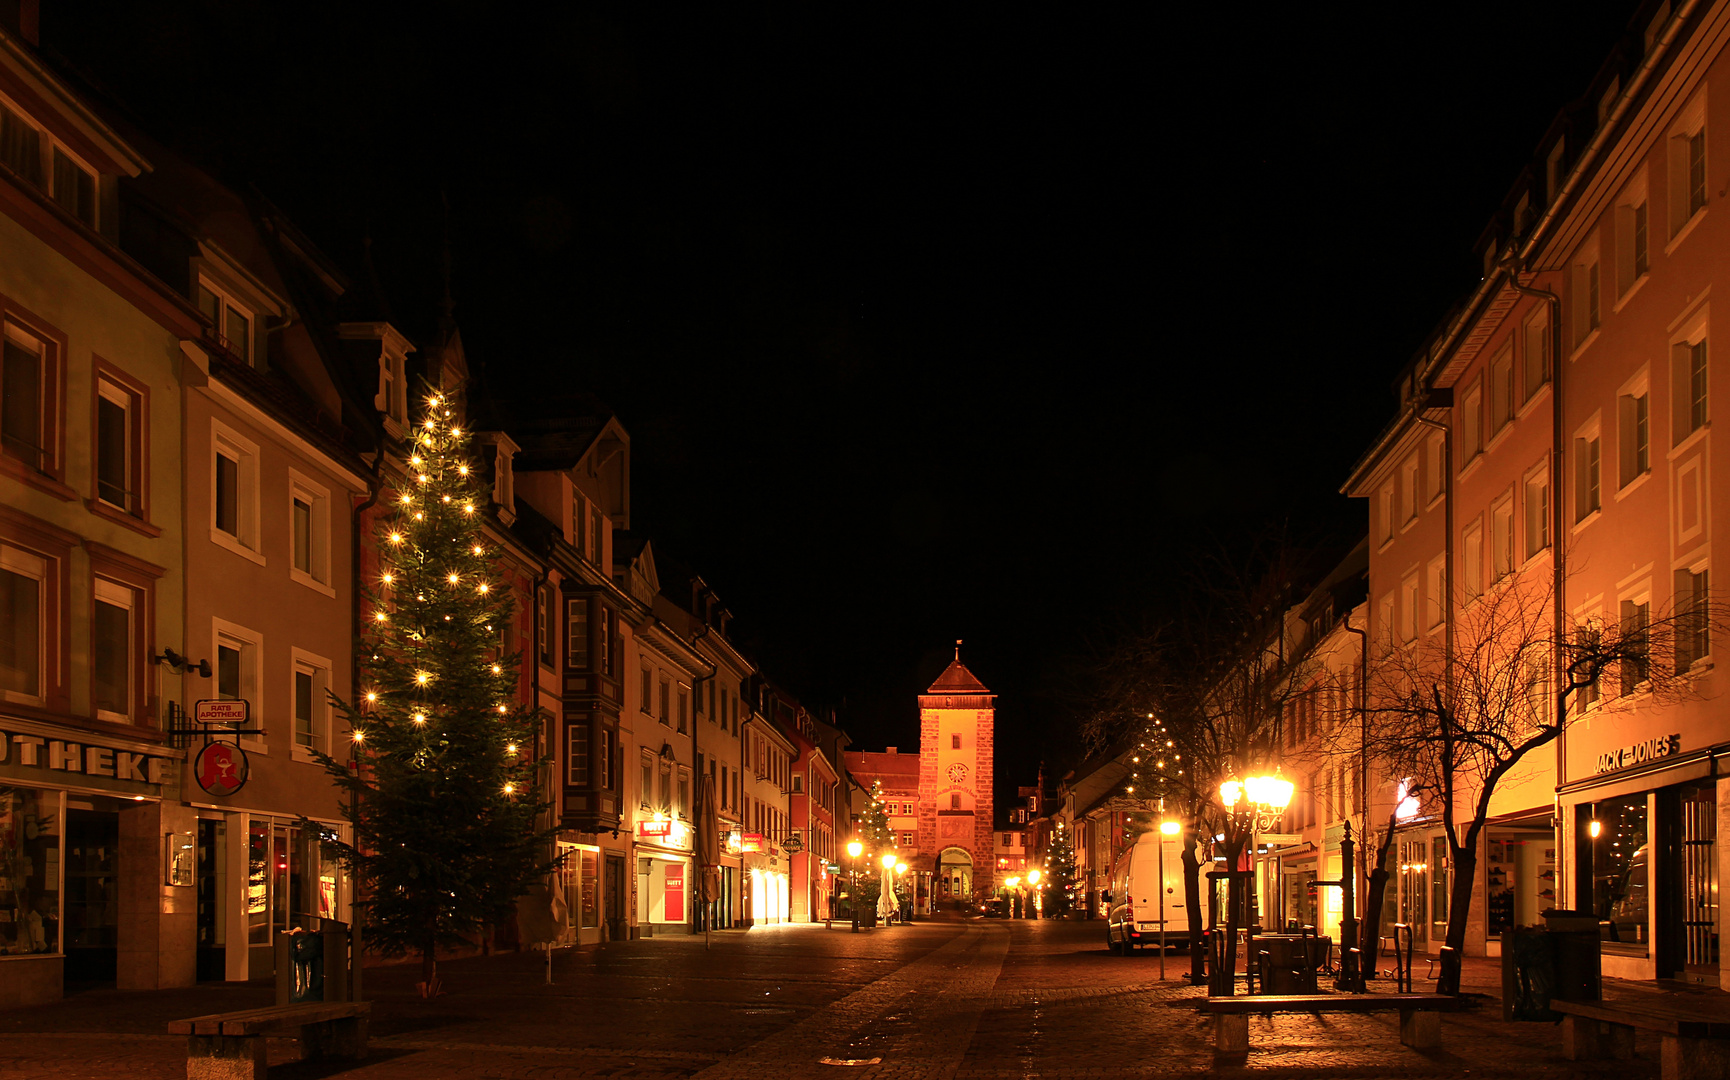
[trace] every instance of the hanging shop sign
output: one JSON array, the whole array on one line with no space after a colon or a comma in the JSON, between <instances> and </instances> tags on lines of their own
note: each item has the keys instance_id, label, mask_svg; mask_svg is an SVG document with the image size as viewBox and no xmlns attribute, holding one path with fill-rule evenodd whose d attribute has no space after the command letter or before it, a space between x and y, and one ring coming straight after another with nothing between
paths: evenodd
<instances>
[{"instance_id":1,"label":"hanging shop sign","mask_svg":"<svg viewBox=\"0 0 1730 1080\"><path fill-rule=\"evenodd\" d=\"M795 834L789 836L782 841L782 846L788 855L795 854L803 850L803 841L799 835Z\"/></svg>"},{"instance_id":2,"label":"hanging shop sign","mask_svg":"<svg viewBox=\"0 0 1730 1080\"><path fill-rule=\"evenodd\" d=\"M1597 760L1597 772L1601 774L1635 766L1675 755L1680 752L1680 733L1666 736L1658 736L1598 755Z\"/></svg>"},{"instance_id":3,"label":"hanging shop sign","mask_svg":"<svg viewBox=\"0 0 1730 1080\"><path fill-rule=\"evenodd\" d=\"M637 823L637 830L639 838L650 839L663 839L669 837L672 832L673 824L670 820L660 819L658 820L641 821Z\"/></svg>"},{"instance_id":4,"label":"hanging shop sign","mask_svg":"<svg viewBox=\"0 0 1730 1080\"><path fill-rule=\"evenodd\" d=\"M163 756L49 738L32 734L0 730L0 768L12 775L40 771L44 780L56 773L80 775L114 781L161 786L166 782L169 759Z\"/></svg>"},{"instance_id":5,"label":"hanging shop sign","mask_svg":"<svg viewBox=\"0 0 1730 1080\"><path fill-rule=\"evenodd\" d=\"M233 744L214 742L206 745L197 756L194 763L194 776L200 788L213 796L224 797L234 794L244 786L249 776L249 760L244 750Z\"/></svg>"},{"instance_id":6,"label":"hanging shop sign","mask_svg":"<svg viewBox=\"0 0 1730 1080\"><path fill-rule=\"evenodd\" d=\"M762 853L765 849L764 837L760 834L748 834L741 834L738 850L742 853Z\"/></svg>"},{"instance_id":7,"label":"hanging shop sign","mask_svg":"<svg viewBox=\"0 0 1730 1080\"><path fill-rule=\"evenodd\" d=\"M195 702L193 717L197 723L205 725L245 725L249 719L249 702L242 699L208 699Z\"/></svg>"}]
</instances>

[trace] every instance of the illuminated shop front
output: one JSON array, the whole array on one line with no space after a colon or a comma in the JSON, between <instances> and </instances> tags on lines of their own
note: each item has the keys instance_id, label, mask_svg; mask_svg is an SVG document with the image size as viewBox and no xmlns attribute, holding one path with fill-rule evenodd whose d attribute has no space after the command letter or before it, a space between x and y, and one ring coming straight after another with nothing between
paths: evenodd
<instances>
[{"instance_id":1,"label":"illuminated shop front","mask_svg":"<svg viewBox=\"0 0 1730 1080\"><path fill-rule=\"evenodd\" d=\"M1714 986L1720 986L1717 821L1717 756L1687 746L1689 732L1635 738L1611 730L1593 746L1582 733L1570 736L1571 768L1587 774L1561 788L1563 834L1560 846L1573 908L1597 916L1602 968L1606 976L1647 979L1672 978Z\"/></svg>"},{"instance_id":2,"label":"illuminated shop front","mask_svg":"<svg viewBox=\"0 0 1730 1080\"><path fill-rule=\"evenodd\" d=\"M651 819L636 824L636 900L637 922L641 936L690 933L700 889L692 857L693 831L688 821L657 812Z\"/></svg>"},{"instance_id":3,"label":"illuminated shop front","mask_svg":"<svg viewBox=\"0 0 1730 1080\"><path fill-rule=\"evenodd\" d=\"M163 790L177 773L176 752L158 745L76 732L20 719L0 718L0 1007L58 1000L67 984L111 983L121 988L149 989L193 983L193 884L190 821L180 806L162 804ZM142 911L121 902L130 890L161 896L161 904Z\"/></svg>"},{"instance_id":4,"label":"illuminated shop front","mask_svg":"<svg viewBox=\"0 0 1730 1080\"><path fill-rule=\"evenodd\" d=\"M787 858L770 840L758 834L742 834L740 847L743 864L742 924L747 926L783 923L789 921L790 901L790 887Z\"/></svg>"},{"instance_id":5,"label":"illuminated shop front","mask_svg":"<svg viewBox=\"0 0 1730 1080\"><path fill-rule=\"evenodd\" d=\"M578 944L591 944L603 941L601 883L601 849L595 844L560 841L557 846L561 857L560 878L570 940Z\"/></svg>"}]
</instances>

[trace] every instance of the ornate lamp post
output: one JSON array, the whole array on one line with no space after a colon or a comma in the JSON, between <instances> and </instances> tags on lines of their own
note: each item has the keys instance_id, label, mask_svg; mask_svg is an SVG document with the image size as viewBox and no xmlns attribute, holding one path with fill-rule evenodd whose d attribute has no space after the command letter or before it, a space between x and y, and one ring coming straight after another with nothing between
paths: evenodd
<instances>
[{"instance_id":1,"label":"ornate lamp post","mask_svg":"<svg viewBox=\"0 0 1730 1080\"><path fill-rule=\"evenodd\" d=\"M1038 918L1040 906L1038 902L1038 885L1042 875L1040 870L1036 868L1028 871L1027 878L1029 887L1028 908L1026 918Z\"/></svg>"},{"instance_id":2,"label":"ornate lamp post","mask_svg":"<svg viewBox=\"0 0 1730 1080\"><path fill-rule=\"evenodd\" d=\"M859 928L857 872L858 860L863 850L863 843L855 838L847 844L846 849L849 856L848 895L851 918L851 932L857 933Z\"/></svg>"},{"instance_id":3,"label":"ornate lamp post","mask_svg":"<svg viewBox=\"0 0 1730 1080\"><path fill-rule=\"evenodd\" d=\"M1259 926L1259 908L1255 901L1256 835L1270 829L1282 817L1294 791L1294 784L1282 778L1277 767L1272 774L1258 774L1241 781L1233 774L1220 784L1220 800L1228 814L1233 834L1248 839L1251 869L1246 873L1233 866L1228 869L1228 881L1249 879L1250 888L1248 900L1252 935ZM1228 885L1228 938L1215 956L1224 958L1215 973L1215 994L1231 995L1235 989L1235 933L1237 913Z\"/></svg>"},{"instance_id":4,"label":"ornate lamp post","mask_svg":"<svg viewBox=\"0 0 1730 1080\"><path fill-rule=\"evenodd\" d=\"M903 880L908 868L907 863L898 861L894 868L897 881ZM906 908L906 921L910 924L913 920L912 910L913 906L912 897L910 896L907 901ZM897 893L898 904L900 899Z\"/></svg>"},{"instance_id":5,"label":"ornate lamp post","mask_svg":"<svg viewBox=\"0 0 1730 1080\"><path fill-rule=\"evenodd\" d=\"M878 913L883 916L882 920L885 926L889 924L889 918L884 911L884 899L883 892L887 891L889 900L895 898L893 879L893 868L899 860L895 852L890 851L883 854L880 859L882 870L880 877L880 895L878 905Z\"/></svg>"}]
</instances>

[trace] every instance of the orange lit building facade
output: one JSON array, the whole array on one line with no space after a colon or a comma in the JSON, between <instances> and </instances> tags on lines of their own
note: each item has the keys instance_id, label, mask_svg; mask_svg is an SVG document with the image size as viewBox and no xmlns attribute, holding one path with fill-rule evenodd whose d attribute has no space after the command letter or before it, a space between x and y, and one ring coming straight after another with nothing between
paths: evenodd
<instances>
[{"instance_id":1,"label":"orange lit building facade","mask_svg":"<svg viewBox=\"0 0 1730 1080\"><path fill-rule=\"evenodd\" d=\"M1561 585L1555 603L1567 628L1633 624L1691 610L1712 593L1716 519L1730 511L1730 485L1710 430L1723 349L1712 341L1713 287L1730 273L1730 216L1721 204L1730 165L1730 63L1724 51L1730 4L1648 3L1579 102L1559 117L1479 244L1485 276L1457 314L1439 328L1399 379L1399 414L1351 474L1344 490L1369 502L1372 649L1386 649L1445 631L1473 605L1493 602L1501 589ZM1574 700L1565 734L1499 787L1479 864L1467 952L1498 952L1502 933L1553 906L1593 910L1600 916L1604 974L1721 983L1717 948L1724 915L1716 900L1724 855L1715 835L1720 810L1716 762L1730 743L1715 660L1726 644L1700 633L1683 635L1672 655L1651 658L1679 672L1689 692L1681 703L1657 703L1637 675L1610 678ZM1400 841L1398 911L1436 949L1446 917L1448 866L1434 824L1414 817ZM1394 778L1382 777L1370 796L1383 815L1397 796Z\"/></svg>"}]
</instances>

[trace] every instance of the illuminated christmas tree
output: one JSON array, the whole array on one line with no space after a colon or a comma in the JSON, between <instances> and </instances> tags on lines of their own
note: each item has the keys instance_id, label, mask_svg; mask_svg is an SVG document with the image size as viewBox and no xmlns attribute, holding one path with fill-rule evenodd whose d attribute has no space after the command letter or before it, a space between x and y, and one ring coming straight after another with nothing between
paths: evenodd
<instances>
[{"instance_id":1,"label":"illuminated christmas tree","mask_svg":"<svg viewBox=\"0 0 1730 1080\"><path fill-rule=\"evenodd\" d=\"M400 489L380 497L390 508L379 528L378 579L366 583L368 626L359 651L363 701L335 702L352 726L356 767L322 754L318 758L347 795L343 810L355 828L353 844L325 841L356 878L368 944L389 955L420 954L425 997L438 993L436 948L466 944L505 920L530 884L549 870L550 834L535 828L544 805L535 789L538 717L513 699L520 657L502 654L502 631L514 608L508 590L501 586L482 526L485 501L468 458L458 403L446 394L429 394Z\"/></svg>"}]
</instances>

